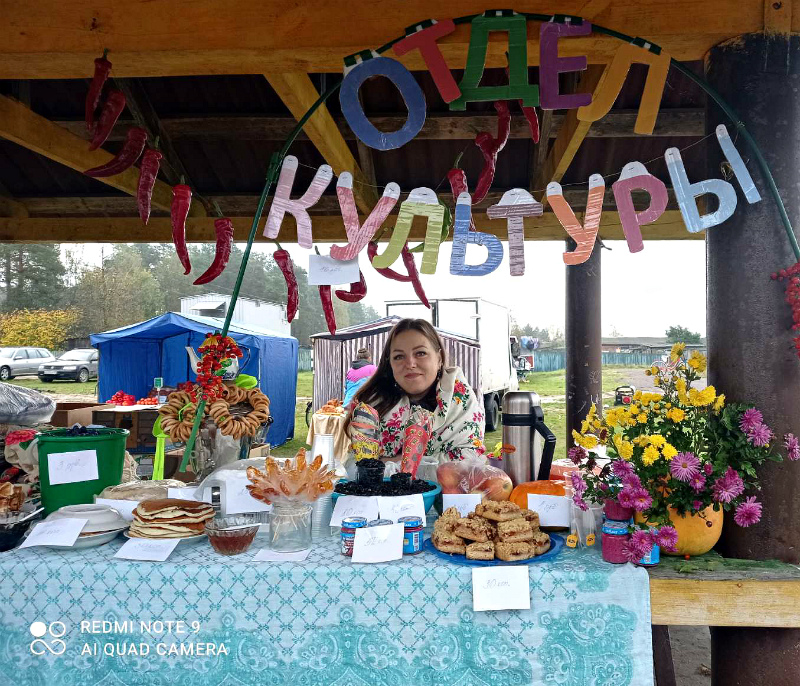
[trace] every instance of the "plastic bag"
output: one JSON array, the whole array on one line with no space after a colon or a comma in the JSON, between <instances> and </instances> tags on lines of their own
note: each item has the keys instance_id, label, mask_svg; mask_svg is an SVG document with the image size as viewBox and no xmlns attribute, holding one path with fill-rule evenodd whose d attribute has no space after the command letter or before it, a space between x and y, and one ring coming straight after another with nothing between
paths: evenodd
<instances>
[{"instance_id":1,"label":"plastic bag","mask_svg":"<svg viewBox=\"0 0 800 686\"><path fill-rule=\"evenodd\" d=\"M510 477L502 470L491 466L481 459L468 459L461 461L453 461L444 463L439 466L436 473L438 481L442 487L442 494L463 494L468 493L479 494L488 499L497 501L508 500L513 487Z\"/></svg>"},{"instance_id":2,"label":"plastic bag","mask_svg":"<svg viewBox=\"0 0 800 686\"><path fill-rule=\"evenodd\" d=\"M49 422L56 408L56 404L54 400L40 392L2 382L0 386L0 424L12 424L24 426L34 426L41 423Z\"/></svg>"}]
</instances>

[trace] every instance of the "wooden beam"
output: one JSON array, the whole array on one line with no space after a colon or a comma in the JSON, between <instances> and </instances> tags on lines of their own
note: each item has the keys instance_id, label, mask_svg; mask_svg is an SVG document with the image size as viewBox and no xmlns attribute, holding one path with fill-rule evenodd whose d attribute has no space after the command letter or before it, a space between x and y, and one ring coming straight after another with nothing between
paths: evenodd
<instances>
[{"instance_id":1,"label":"wooden beam","mask_svg":"<svg viewBox=\"0 0 800 686\"><path fill-rule=\"evenodd\" d=\"M63 129L47 119L36 114L21 104L7 97L0 96L0 136L82 173L88 169L107 162L114 157L103 149L89 152L85 141ZM138 183L138 169L133 167L118 175L96 180L135 196ZM168 210L171 204L172 190L168 185L160 181L156 181L152 197L152 206Z\"/></svg>"},{"instance_id":2,"label":"wooden beam","mask_svg":"<svg viewBox=\"0 0 800 686\"><path fill-rule=\"evenodd\" d=\"M455 8L449 0L407 0L400 2L347 3L312 0L297 0L291 4L245 0L227 0L223 9L218 0L193 0L190 11L177 11L173 0L106 0L101 4L74 0L38 0L33 11L29 3L2 0L3 23L7 27L0 45L0 79L90 78L93 58L108 48L116 77L305 72L341 72L343 57L368 47L378 46L403 35L403 28L428 18L482 13L486 8L485 0L464 0ZM706 3L654 0L613 0L601 12L603 26L648 39L679 60L700 60L711 47L731 37L764 30L763 0L718 0ZM587 55L590 63L607 63L620 43L616 39L596 34L562 41L561 55ZM454 70L464 68L471 27L463 24L441 42L442 54ZM579 14L586 0L566 0L556 3L521 2L518 10ZM505 67L506 36L492 36L486 60L489 67ZM531 65L539 64L538 22L528 22L528 58ZM402 59L410 69L426 69L417 50ZM800 18L793 18L793 28L796 32Z\"/></svg>"},{"instance_id":3,"label":"wooden beam","mask_svg":"<svg viewBox=\"0 0 800 686\"><path fill-rule=\"evenodd\" d=\"M787 35L791 33L792 29L793 0L764 0L764 32L771 35Z\"/></svg>"},{"instance_id":4,"label":"wooden beam","mask_svg":"<svg viewBox=\"0 0 800 686\"><path fill-rule=\"evenodd\" d=\"M221 116L160 118L161 129L173 139L212 140L285 141L297 122L289 116ZM425 124L414 140L471 140L481 131L494 130L497 121L495 116L428 113ZM661 109L652 136L667 137L703 137L704 123L705 110L701 108ZM635 137L634 128L637 110L612 110L608 115L593 124L587 133L586 138L622 138ZM549 110L541 113L541 141L555 137L565 116ZM379 129L388 131L397 130L406 122L406 115L387 116L370 116L370 121ZM512 114L510 139L528 139L530 135L528 126L522 114ZM84 122L60 120L55 123L82 138L89 139ZM128 128L135 123L130 120L120 120L108 140L123 140ZM346 142L357 140L342 116L334 119ZM547 115L552 123L548 134L545 125ZM301 133L297 140L309 140L305 133Z\"/></svg>"},{"instance_id":5,"label":"wooden beam","mask_svg":"<svg viewBox=\"0 0 800 686\"><path fill-rule=\"evenodd\" d=\"M353 191L357 206L363 212L369 213L378 200L378 195L356 162L348 146L324 103L308 121L303 128L305 132L337 175L345 171L351 172L353 176ZM319 97L319 93L306 73L285 73L283 74L270 74L266 76L270 84L297 120L302 118Z\"/></svg>"}]
</instances>

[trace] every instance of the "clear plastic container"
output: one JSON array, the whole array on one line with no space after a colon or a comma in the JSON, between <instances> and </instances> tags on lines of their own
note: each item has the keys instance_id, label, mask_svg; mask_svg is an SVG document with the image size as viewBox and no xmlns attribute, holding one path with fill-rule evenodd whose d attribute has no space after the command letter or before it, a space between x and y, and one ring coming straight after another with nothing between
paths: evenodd
<instances>
[{"instance_id":1,"label":"clear plastic container","mask_svg":"<svg viewBox=\"0 0 800 686\"><path fill-rule=\"evenodd\" d=\"M278 552L296 552L309 549L311 545L312 535L312 505L308 504L279 503L275 502L270 517L269 540L270 548Z\"/></svg>"}]
</instances>

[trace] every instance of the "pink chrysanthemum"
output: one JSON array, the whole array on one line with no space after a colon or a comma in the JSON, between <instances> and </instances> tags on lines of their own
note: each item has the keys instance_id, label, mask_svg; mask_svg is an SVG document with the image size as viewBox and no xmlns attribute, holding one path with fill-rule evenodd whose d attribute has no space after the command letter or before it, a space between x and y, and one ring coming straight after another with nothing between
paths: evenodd
<instances>
[{"instance_id":1,"label":"pink chrysanthemum","mask_svg":"<svg viewBox=\"0 0 800 686\"><path fill-rule=\"evenodd\" d=\"M577 471L573 471L571 474L571 480L574 492L576 494L580 496L585 492L587 488L587 484L585 481Z\"/></svg>"},{"instance_id":2,"label":"pink chrysanthemum","mask_svg":"<svg viewBox=\"0 0 800 686\"><path fill-rule=\"evenodd\" d=\"M754 408L750 408L743 413L739 422L741 430L746 433L763 423L763 416L761 412Z\"/></svg>"},{"instance_id":3,"label":"pink chrysanthemum","mask_svg":"<svg viewBox=\"0 0 800 686\"><path fill-rule=\"evenodd\" d=\"M634 489L626 487L622 489L618 495L618 501L621 507L631 509L634 507Z\"/></svg>"},{"instance_id":4,"label":"pink chrysanthemum","mask_svg":"<svg viewBox=\"0 0 800 686\"><path fill-rule=\"evenodd\" d=\"M635 473L631 473L621 478L624 486L631 488L637 488L641 487L641 481L639 477Z\"/></svg>"},{"instance_id":5,"label":"pink chrysanthemum","mask_svg":"<svg viewBox=\"0 0 800 686\"><path fill-rule=\"evenodd\" d=\"M763 447L767 446L772 438L773 434L767 425L761 424L747 431L748 440L756 447Z\"/></svg>"},{"instance_id":6,"label":"pink chrysanthemum","mask_svg":"<svg viewBox=\"0 0 800 686\"><path fill-rule=\"evenodd\" d=\"M690 478L689 483L692 488L697 492L701 491L704 488L706 481L705 477L701 474L696 474Z\"/></svg>"},{"instance_id":7,"label":"pink chrysanthemum","mask_svg":"<svg viewBox=\"0 0 800 686\"><path fill-rule=\"evenodd\" d=\"M649 509L652 504L652 497L645 488L640 487L633 490L633 508L641 512Z\"/></svg>"},{"instance_id":8,"label":"pink chrysanthemum","mask_svg":"<svg viewBox=\"0 0 800 686\"><path fill-rule=\"evenodd\" d=\"M698 511L703 507L703 503L699 500L695 500L694 502L693 500L693 509L697 511Z\"/></svg>"},{"instance_id":9,"label":"pink chrysanthemum","mask_svg":"<svg viewBox=\"0 0 800 686\"><path fill-rule=\"evenodd\" d=\"M713 471L713 466L711 463L707 463L703 465L703 470L707 476L711 475Z\"/></svg>"},{"instance_id":10,"label":"pink chrysanthemum","mask_svg":"<svg viewBox=\"0 0 800 686\"><path fill-rule=\"evenodd\" d=\"M762 504L757 502L755 496L750 496L737 506L734 517L734 521L741 527L746 527L759 522L762 514Z\"/></svg>"},{"instance_id":11,"label":"pink chrysanthemum","mask_svg":"<svg viewBox=\"0 0 800 686\"><path fill-rule=\"evenodd\" d=\"M613 473L618 477L623 480L627 477L635 476L634 467L629 463L623 460L614 460L611 465Z\"/></svg>"},{"instance_id":12,"label":"pink chrysanthemum","mask_svg":"<svg viewBox=\"0 0 800 686\"><path fill-rule=\"evenodd\" d=\"M622 551L622 555L628 562L635 563L639 561L645 554L629 539L623 544Z\"/></svg>"},{"instance_id":13,"label":"pink chrysanthemum","mask_svg":"<svg viewBox=\"0 0 800 686\"><path fill-rule=\"evenodd\" d=\"M581 446L576 445L569 449L568 453L568 457L575 465L579 465L582 461L588 457L587 451Z\"/></svg>"},{"instance_id":14,"label":"pink chrysanthemum","mask_svg":"<svg viewBox=\"0 0 800 686\"><path fill-rule=\"evenodd\" d=\"M717 480L712 487L713 493L713 499L717 502L728 503L743 493L744 489L744 485L742 480L737 471L729 466L724 475Z\"/></svg>"},{"instance_id":15,"label":"pink chrysanthemum","mask_svg":"<svg viewBox=\"0 0 800 686\"><path fill-rule=\"evenodd\" d=\"M793 433L789 433L784 436L784 445L787 451L787 456L789 460L796 461L800 459L800 441Z\"/></svg>"},{"instance_id":16,"label":"pink chrysanthemum","mask_svg":"<svg viewBox=\"0 0 800 686\"><path fill-rule=\"evenodd\" d=\"M698 458L692 452L680 452L671 460L670 467L670 472L672 476L681 481L687 482L694 477L699 475L699 467L700 463Z\"/></svg>"},{"instance_id":17,"label":"pink chrysanthemum","mask_svg":"<svg viewBox=\"0 0 800 686\"><path fill-rule=\"evenodd\" d=\"M588 511L588 505L579 494L575 493L572 498L574 503L577 507L583 511Z\"/></svg>"},{"instance_id":18,"label":"pink chrysanthemum","mask_svg":"<svg viewBox=\"0 0 800 686\"><path fill-rule=\"evenodd\" d=\"M604 483L600 483L599 486L598 486L601 491L605 491L604 492L609 490L609 488L608 484Z\"/></svg>"},{"instance_id":19,"label":"pink chrysanthemum","mask_svg":"<svg viewBox=\"0 0 800 686\"><path fill-rule=\"evenodd\" d=\"M666 551L671 552L675 552L678 540L678 534L674 527L670 526L662 526L656 534L655 539L656 544Z\"/></svg>"},{"instance_id":20,"label":"pink chrysanthemum","mask_svg":"<svg viewBox=\"0 0 800 686\"><path fill-rule=\"evenodd\" d=\"M652 548L655 543L655 537L649 530L637 529L631 534L631 543L639 549L642 553L641 557L647 554Z\"/></svg>"}]
</instances>

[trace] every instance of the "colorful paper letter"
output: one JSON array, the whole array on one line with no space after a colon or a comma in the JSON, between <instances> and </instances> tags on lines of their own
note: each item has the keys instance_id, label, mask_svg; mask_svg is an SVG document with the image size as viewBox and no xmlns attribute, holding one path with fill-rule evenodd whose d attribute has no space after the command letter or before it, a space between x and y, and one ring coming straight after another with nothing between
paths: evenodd
<instances>
[{"instance_id":1,"label":"colorful paper letter","mask_svg":"<svg viewBox=\"0 0 800 686\"><path fill-rule=\"evenodd\" d=\"M476 276L483 276L496 270L502 261L503 249L501 241L494 235L477 231L470 231L470 226L472 221L471 200L469 193L463 191L458 197L456 204L454 223L454 229L450 271L453 275ZM486 247L488 252L486 261L479 265L466 265L466 248L469 243Z\"/></svg>"},{"instance_id":2,"label":"colorful paper letter","mask_svg":"<svg viewBox=\"0 0 800 686\"><path fill-rule=\"evenodd\" d=\"M337 192L340 208L349 243L344 247L333 245L330 250L330 255L335 259L345 261L354 259L363 248L367 245L374 234L381 226L399 199L400 191L398 184L391 182L385 188L382 196L362 226L360 222L352 188L353 181L352 174L344 171L338 178L337 185Z\"/></svg>"},{"instance_id":3,"label":"colorful paper letter","mask_svg":"<svg viewBox=\"0 0 800 686\"><path fill-rule=\"evenodd\" d=\"M643 250L643 241L640 229L641 225L654 222L661 216L666 208L668 200L668 194L665 184L649 173L643 164L639 162L632 162L624 166L619 178L612 186L619 217L630 252L638 252ZM635 189L645 190L650 195L650 203L646 210L636 213L631 193Z\"/></svg>"},{"instance_id":4,"label":"colorful paper letter","mask_svg":"<svg viewBox=\"0 0 800 686\"><path fill-rule=\"evenodd\" d=\"M368 146L380 150L388 150L398 148L414 138L423 126L426 115L426 101L422 90L411 73L399 62L391 58L377 57L360 62L347 71L340 89L340 100L342 112L355 135ZM400 92L408 109L408 116L404 125L398 131L387 133L379 131L366 117L358 97L359 90L364 80L374 76L384 76L392 81Z\"/></svg>"},{"instance_id":5,"label":"colorful paper letter","mask_svg":"<svg viewBox=\"0 0 800 686\"><path fill-rule=\"evenodd\" d=\"M410 27L406 29L406 37L395 44L392 49L396 55L402 56L414 49L418 49L444 101L448 103L460 96L461 92L437 44L437 40L455 31L455 25L452 19L438 21L434 20Z\"/></svg>"},{"instance_id":6,"label":"colorful paper letter","mask_svg":"<svg viewBox=\"0 0 800 686\"><path fill-rule=\"evenodd\" d=\"M539 79L541 108L546 110L563 109L573 109L588 105L592 102L592 93L583 93L559 95L559 74L566 72L576 72L585 70L587 66L587 58L583 56L562 58L558 57L558 38L568 36L583 36L591 34L592 28L590 21L580 24L542 23L540 30L540 56Z\"/></svg>"},{"instance_id":7,"label":"colorful paper letter","mask_svg":"<svg viewBox=\"0 0 800 686\"><path fill-rule=\"evenodd\" d=\"M744 162L736 149L724 124L721 124L716 127L716 135L724 154L734 173L741 187L746 198L751 205L761 200L761 196L754 183L752 178L747 169Z\"/></svg>"},{"instance_id":8,"label":"colorful paper letter","mask_svg":"<svg viewBox=\"0 0 800 686\"><path fill-rule=\"evenodd\" d=\"M450 110L465 111L467 102L507 100L520 99L525 106L533 107L539 105L539 90L537 85L530 85L528 77L527 42L527 22L525 17L510 10L488 11L472 20L467 62L460 86L461 96L450 103ZM509 84L504 86L479 86L484 70L489 34L490 32L508 32L508 62Z\"/></svg>"},{"instance_id":9,"label":"colorful paper letter","mask_svg":"<svg viewBox=\"0 0 800 686\"><path fill-rule=\"evenodd\" d=\"M499 203L491 206L487 209L487 215L490 219L507 218L507 225L509 252L510 274L516 276L524 275L525 269L524 242L524 232L523 217L539 216L543 215L543 205L535 200L529 192L520 188L515 188L504 193Z\"/></svg>"},{"instance_id":10,"label":"colorful paper letter","mask_svg":"<svg viewBox=\"0 0 800 686\"><path fill-rule=\"evenodd\" d=\"M583 226L576 217L572 209L564 197L560 184L552 181L547 187L546 192L547 198L560 223L577 244L575 250L563 253L563 259L566 265L578 265L588 260L593 251L599 227L602 211L605 189L605 183L602 176L598 174L592 174L589 179L589 189Z\"/></svg>"},{"instance_id":11,"label":"colorful paper letter","mask_svg":"<svg viewBox=\"0 0 800 686\"><path fill-rule=\"evenodd\" d=\"M332 168L326 164L319 167L306 193L299 199L291 200L290 196L299 162L295 156L289 155L284 159L274 197L268 216L263 236L270 238L277 238L284 217L287 211L294 216L296 221L298 244L307 249L312 247L312 236L311 219L307 210L317 203L333 177Z\"/></svg>"},{"instance_id":12,"label":"colorful paper letter","mask_svg":"<svg viewBox=\"0 0 800 686\"><path fill-rule=\"evenodd\" d=\"M400 255L408 239L414 217L419 216L427 217L427 225L423 256L420 272L428 274L435 273L444 220L444 207L440 205L435 192L429 188L421 187L411 191L408 198L401 204L394 230L385 251L381 254L374 257L372 263L376 269L389 268Z\"/></svg>"},{"instance_id":13,"label":"colorful paper letter","mask_svg":"<svg viewBox=\"0 0 800 686\"><path fill-rule=\"evenodd\" d=\"M578 109L577 118L581 121L594 122L605 116L610 110L619 94L632 63L641 63L649 65L648 71L633 132L640 134L652 134L659 109L663 90L670 64L670 57L665 53L655 54L642 47L625 43L618 48L611 63L607 66L598 87L595 91L591 104Z\"/></svg>"}]
</instances>

